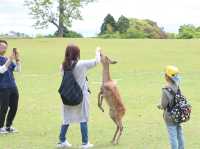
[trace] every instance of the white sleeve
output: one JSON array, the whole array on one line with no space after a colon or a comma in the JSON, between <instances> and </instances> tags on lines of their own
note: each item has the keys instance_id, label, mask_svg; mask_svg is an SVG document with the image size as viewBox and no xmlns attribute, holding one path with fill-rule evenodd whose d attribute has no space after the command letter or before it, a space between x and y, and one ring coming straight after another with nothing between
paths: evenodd
<instances>
[{"instance_id":1,"label":"white sleeve","mask_svg":"<svg viewBox=\"0 0 200 149\"><path fill-rule=\"evenodd\" d=\"M81 60L80 62L80 66L87 68L85 69L87 70L92 68L96 66L97 64L96 59L91 59L93 60Z\"/></svg>"},{"instance_id":2,"label":"white sleeve","mask_svg":"<svg viewBox=\"0 0 200 149\"><path fill-rule=\"evenodd\" d=\"M16 64L15 71L17 72L21 72L21 63L19 62L17 63Z\"/></svg>"},{"instance_id":3,"label":"white sleeve","mask_svg":"<svg viewBox=\"0 0 200 149\"><path fill-rule=\"evenodd\" d=\"M1 66L0 67L0 72L1 74L5 73L8 69L5 65Z\"/></svg>"},{"instance_id":4,"label":"white sleeve","mask_svg":"<svg viewBox=\"0 0 200 149\"><path fill-rule=\"evenodd\" d=\"M63 76L64 76L64 72L61 64L60 67L60 75Z\"/></svg>"},{"instance_id":5,"label":"white sleeve","mask_svg":"<svg viewBox=\"0 0 200 149\"><path fill-rule=\"evenodd\" d=\"M102 48L98 47L97 46L96 51L95 59L87 60L81 60L81 62L80 62L83 67L86 67L87 70L92 68L96 66L96 65L100 63L101 59L100 53L100 49Z\"/></svg>"}]
</instances>

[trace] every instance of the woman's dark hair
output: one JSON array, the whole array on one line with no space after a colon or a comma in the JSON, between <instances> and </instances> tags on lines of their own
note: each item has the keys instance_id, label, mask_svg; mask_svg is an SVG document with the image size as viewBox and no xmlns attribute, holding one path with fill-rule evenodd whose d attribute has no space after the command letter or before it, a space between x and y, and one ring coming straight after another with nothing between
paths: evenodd
<instances>
[{"instance_id":1,"label":"woman's dark hair","mask_svg":"<svg viewBox=\"0 0 200 149\"><path fill-rule=\"evenodd\" d=\"M80 50L78 46L71 44L66 47L64 62L63 60L62 66L63 70L71 69L74 63L75 65L78 61L80 57Z\"/></svg>"},{"instance_id":2,"label":"woman's dark hair","mask_svg":"<svg viewBox=\"0 0 200 149\"><path fill-rule=\"evenodd\" d=\"M5 40L1 40L0 38L0 43L6 43L4 44L8 45L8 42Z\"/></svg>"}]
</instances>

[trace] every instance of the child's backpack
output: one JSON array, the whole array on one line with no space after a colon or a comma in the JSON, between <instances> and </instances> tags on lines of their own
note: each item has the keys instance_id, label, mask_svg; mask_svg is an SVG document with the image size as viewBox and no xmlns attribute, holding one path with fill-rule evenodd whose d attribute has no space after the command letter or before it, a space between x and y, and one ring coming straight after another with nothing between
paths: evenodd
<instances>
[{"instance_id":1,"label":"child's backpack","mask_svg":"<svg viewBox=\"0 0 200 149\"><path fill-rule=\"evenodd\" d=\"M74 106L78 105L82 102L83 98L83 95L81 87L80 87L75 78L73 74L73 69L69 69L64 71L64 75L59 89L58 91L60 94L62 101L64 105ZM73 68L76 66L72 67Z\"/></svg>"},{"instance_id":2,"label":"child's backpack","mask_svg":"<svg viewBox=\"0 0 200 149\"><path fill-rule=\"evenodd\" d=\"M188 102L186 97L182 95L180 90L179 88L176 94L171 88L165 88L168 92L174 96L173 105L172 107L168 106L168 111L170 114L172 119L175 123L179 123L186 122L190 119L191 110L191 106Z\"/></svg>"}]
</instances>

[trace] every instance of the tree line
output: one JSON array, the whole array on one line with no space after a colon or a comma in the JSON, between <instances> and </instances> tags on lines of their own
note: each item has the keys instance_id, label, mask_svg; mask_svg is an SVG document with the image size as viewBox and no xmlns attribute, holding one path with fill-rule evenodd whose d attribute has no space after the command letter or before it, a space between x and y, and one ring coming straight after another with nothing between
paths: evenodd
<instances>
[{"instance_id":1,"label":"tree line","mask_svg":"<svg viewBox=\"0 0 200 149\"><path fill-rule=\"evenodd\" d=\"M177 34L175 33L169 33L165 31L163 27L159 27L157 23L153 21L148 19L144 19L128 18L122 15L117 21L114 18L111 14L108 14L104 19L104 20L101 26L101 30L99 34L98 33L98 37L103 38L141 38L160 39L183 39L200 38L200 26L198 27L193 26L195 25L183 25L179 27L179 30Z\"/></svg>"}]
</instances>

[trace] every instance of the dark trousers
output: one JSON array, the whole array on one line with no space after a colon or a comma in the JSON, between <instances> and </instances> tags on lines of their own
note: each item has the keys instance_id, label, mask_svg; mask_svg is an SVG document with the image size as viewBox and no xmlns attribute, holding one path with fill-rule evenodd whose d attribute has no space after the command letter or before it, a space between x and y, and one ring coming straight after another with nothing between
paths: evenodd
<instances>
[{"instance_id":1,"label":"dark trousers","mask_svg":"<svg viewBox=\"0 0 200 149\"><path fill-rule=\"evenodd\" d=\"M0 128L4 127L5 120L6 118L6 127L10 127L12 124L16 114L18 108L18 104L19 96L17 88L14 88L10 89L0 89ZM7 114L7 118L6 116Z\"/></svg>"},{"instance_id":2,"label":"dark trousers","mask_svg":"<svg viewBox=\"0 0 200 149\"><path fill-rule=\"evenodd\" d=\"M88 127L87 122L81 122L80 124L82 139L82 144L87 144L88 142ZM66 138L66 136L65 138L69 125L70 124L66 125L62 125L61 127L60 134L59 138L61 143L64 142L65 142Z\"/></svg>"}]
</instances>

